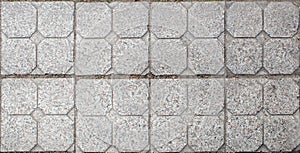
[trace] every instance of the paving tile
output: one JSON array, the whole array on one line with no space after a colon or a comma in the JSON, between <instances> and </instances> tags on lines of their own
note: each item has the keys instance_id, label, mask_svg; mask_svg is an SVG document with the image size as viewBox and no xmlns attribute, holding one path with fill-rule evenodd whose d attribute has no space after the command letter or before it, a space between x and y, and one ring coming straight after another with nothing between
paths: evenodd
<instances>
[{"instance_id":1,"label":"paving tile","mask_svg":"<svg viewBox=\"0 0 300 153\"><path fill-rule=\"evenodd\" d=\"M235 74L253 74L257 73L260 68L262 67L262 46L254 39L233 39L228 45L226 52L226 59L227 67Z\"/></svg>"},{"instance_id":2,"label":"paving tile","mask_svg":"<svg viewBox=\"0 0 300 153\"><path fill-rule=\"evenodd\" d=\"M36 143L37 131L37 123L29 116L12 116L2 117L4 116L2 113L1 128L1 145L2 143L1 151L12 151L10 152L19 151L28 151L32 149L35 145L37 142Z\"/></svg>"},{"instance_id":3,"label":"paving tile","mask_svg":"<svg viewBox=\"0 0 300 153\"><path fill-rule=\"evenodd\" d=\"M106 36L111 30L111 11L109 7L108 8L107 3L76 3L76 32L80 34L82 37L87 38L102 38Z\"/></svg>"},{"instance_id":4,"label":"paving tile","mask_svg":"<svg viewBox=\"0 0 300 153\"><path fill-rule=\"evenodd\" d=\"M36 21L37 11L34 7L30 2L2 2L1 7L1 28L2 32L6 34L9 37L30 37L34 32L36 28Z\"/></svg>"},{"instance_id":5,"label":"paving tile","mask_svg":"<svg viewBox=\"0 0 300 153\"><path fill-rule=\"evenodd\" d=\"M148 120L143 118L142 116L123 116L118 119L118 120L114 121L113 128L114 128L113 139L114 144L118 149L121 152L140 152L144 150L147 146L149 144L148 139L149 141L148 134Z\"/></svg>"},{"instance_id":6,"label":"paving tile","mask_svg":"<svg viewBox=\"0 0 300 153\"><path fill-rule=\"evenodd\" d=\"M67 37L73 30L74 7L74 3L70 2L45 2L43 3L39 3L38 8L38 29L44 37Z\"/></svg>"},{"instance_id":7,"label":"paving tile","mask_svg":"<svg viewBox=\"0 0 300 153\"><path fill-rule=\"evenodd\" d=\"M113 67L117 74L142 74L148 66L148 43L144 41L141 39L123 39L118 41L117 41L115 45L113 47Z\"/></svg>"},{"instance_id":8,"label":"paving tile","mask_svg":"<svg viewBox=\"0 0 300 153\"><path fill-rule=\"evenodd\" d=\"M150 100L153 111L159 115L180 115L187 107L187 87L186 82L182 80L165 79L162 79L158 80L151 80L151 100Z\"/></svg>"},{"instance_id":9,"label":"paving tile","mask_svg":"<svg viewBox=\"0 0 300 153\"><path fill-rule=\"evenodd\" d=\"M227 123L227 142L226 142L228 146L229 146L236 151L247 151L245 152L255 151L262 145L263 141L263 121L260 117L254 116L230 116Z\"/></svg>"},{"instance_id":10,"label":"paving tile","mask_svg":"<svg viewBox=\"0 0 300 153\"><path fill-rule=\"evenodd\" d=\"M187 132L187 126L185 122L178 116L161 116L154 119L153 120L151 126L152 130L151 131L151 143L157 151L162 152L178 152L182 150L186 144L187 142L187 135L186 130Z\"/></svg>"},{"instance_id":11,"label":"paving tile","mask_svg":"<svg viewBox=\"0 0 300 153\"><path fill-rule=\"evenodd\" d=\"M217 116L196 116L195 118L194 116L192 123L189 125L188 130L188 143L195 152L212 151L216 151L221 147L224 142L224 121Z\"/></svg>"},{"instance_id":12,"label":"paving tile","mask_svg":"<svg viewBox=\"0 0 300 153\"><path fill-rule=\"evenodd\" d=\"M76 105L78 109L79 112L84 115L106 115L112 108L112 91L111 84L106 80L100 80L86 79L82 79L77 81L76 88Z\"/></svg>"},{"instance_id":13,"label":"paving tile","mask_svg":"<svg viewBox=\"0 0 300 153\"><path fill-rule=\"evenodd\" d=\"M270 116L265 119L264 128L264 144L272 151L290 151L300 144L300 137L299 128L300 130L299 124L300 120L299 119L299 112L292 116Z\"/></svg>"},{"instance_id":14,"label":"paving tile","mask_svg":"<svg viewBox=\"0 0 300 153\"><path fill-rule=\"evenodd\" d=\"M112 57L111 50L111 46L109 43L102 39L82 39L81 41L77 43L76 59L75 66L76 67L75 72L78 75L96 75L100 74L102 75L109 71L111 67L111 55Z\"/></svg>"},{"instance_id":15,"label":"paving tile","mask_svg":"<svg viewBox=\"0 0 300 153\"><path fill-rule=\"evenodd\" d=\"M299 99L297 98L299 95L299 87L292 79L284 78L280 78L282 79L270 80L268 81L264 87L264 99L265 107L268 112L272 114L293 114L299 107Z\"/></svg>"},{"instance_id":16,"label":"paving tile","mask_svg":"<svg viewBox=\"0 0 300 153\"><path fill-rule=\"evenodd\" d=\"M297 31L299 24L299 9L294 5L290 2L270 2L264 11L264 30L272 37L291 37L297 33Z\"/></svg>"},{"instance_id":17,"label":"paving tile","mask_svg":"<svg viewBox=\"0 0 300 153\"><path fill-rule=\"evenodd\" d=\"M81 116L77 121L76 128L77 126L76 134L77 132L77 144L83 152L105 152L109 147L112 141L112 124L108 119L103 116L84 116L86 117Z\"/></svg>"},{"instance_id":18,"label":"paving tile","mask_svg":"<svg viewBox=\"0 0 300 153\"><path fill-rule=\"evenodd\" d=\"M267 41L265 45L264 46L264 67L272 74L290 74L294 72L299 66L299 62L300 52L298 46L299 41L298 41L294 39L272 39L268 41Z\"/></svg>"},{"instance_id":19,"label":"paving tile","mask_svg":"<svg viewBox=\"0 0 300 153\"><path fill-rule=\"evenodd\" d=\"M173 74L178 75L182 73L186 67L187 65L187 48L183 43L181 40L175 39L160 39L155 42L151 47L152 47L150 52L151 56L151 72L156 75L168 75Z\"/></svg>"},{"instance_id":20,"label":"paving tile","mask_svg":"<svg viewBox=\"0 0 300 153\"><path fill-rule=\"evenodd\" d=\"M151 15L150 20L151 20L150 24L151 30L158 38L178 38L180 37L186 32L187 28L187 11L180 3L164 2L166 3L158 2L154 2L152 3L151 4Z\"/></svg>"},{"instance_id":21,"label":"paving tile","mask_svg":"<svg viewBox=\"0 0 300 153\"><path fill-rule=\"evenodd\" d=\"M223 44L216 39L196 39L189 45L188 50L188 64L190 69L196 74L216 74L223 68L224 64L224 49Z\"/></svg>"},{"instance_id":22,"label":"paving tile","mask_svg":"<svg viewBox=\"0 0 300 153\"><path fill-rule=\"evenodd\" d=\"M257 81L259 80L251 79L227 79L226 82L226 103L228 111L236 115L254 115L262 109L263 101L263 90L262 85L260 85Z\"/></svg>"},{"instance_id":23,"label":"paving tile","mask_svg":"<svg viewBox=\"0 0 300 153\"><path fill-rule=\"evenodd\" d=\"M188 11L188 30L196 37L217 37L221 34L220 33L224 31L224 14L225 10L224 9L224 2L195 2L192 6Z\"/></svg>"},{"instance_id":24,"label":"paving tile","mask_svg":"<svg viewBox=\"0 0 300 153\"><path fill-rule=\"evenodd\" d=\"M141 37L147 32L148 18L148 7L147 9L145 5L149 5L147 3L135 2L134 3L128 2L120 2L113 10L113 28L116 33L121 37L133 37L138 38L136 37Z\"/></svg>"},{"instance_id":25,"label":"paving tile","mask_svg":"<svg viewBox=\"0 0 300 153\"><path fill-rule=\"evenodd\" d=\"M226 29L235 37L256 37L256 36L262 29L263 23L263 19L262 10L256 3L252 2L234 2L226 12Z\"/></svg>"},{"instance_id":26,"label":"paving tile","mask_svg":"<svg viewBox=\"0 0 300 153\"><path fill-rule=\"evenodd\" d=\"M188 108L192 110L195 116L196 115L216 115L223 109L224 101L224 80L222 79L207 79L203 80L197 79L193 79L188 82Z\"/></svg>"},{"instance_id":27,"label":"paving tile","mask_svg":"<svg viewBox=\"0 0 300 153\"><path fill-rule=\"evenodd\" d=\"M147 80L141 79L129 80L125 80L121 79L123 80L114 80L113 93L113 99L114 109L121 115L143 115L148 108L149 100L148 102L149 97L148 93L149 85L149 81Z\"/></svg>"}]
</instances>

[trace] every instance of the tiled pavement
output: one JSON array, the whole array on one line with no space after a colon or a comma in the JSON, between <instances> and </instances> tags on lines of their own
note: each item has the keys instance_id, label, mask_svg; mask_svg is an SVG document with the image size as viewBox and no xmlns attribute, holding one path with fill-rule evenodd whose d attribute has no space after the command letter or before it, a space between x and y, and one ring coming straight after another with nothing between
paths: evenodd
<instances>
[{"instance_id":1,"label":"tiled pavement","mask_svg":"<svg viewBox=\"0 0 300 153\"><path fill-rule=\"evenodd\" d=\"M300 116L299 111L300 60L299 41L300 37L299 18L300 3L295 0L283 2L254 1L250 2L171 2L167 3L149 2L114 2L110 3L92 2L1 2L1 123L1 151L58 151L81 152L195 152L216 151L223 152L246 151L300 151Z\"/></svg>"}]
</instances>

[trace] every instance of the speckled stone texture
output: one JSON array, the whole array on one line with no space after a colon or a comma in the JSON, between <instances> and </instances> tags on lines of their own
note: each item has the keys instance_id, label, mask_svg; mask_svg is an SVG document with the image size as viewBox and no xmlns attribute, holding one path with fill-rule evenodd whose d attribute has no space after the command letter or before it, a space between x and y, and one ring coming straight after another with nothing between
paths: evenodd
<instances>
[{"instance_id":1,"label":"speckled stone texture","mask_svg":"<svg viewBox=\"0 0 300 153\"><path fill-rule=\"evenodd\" d=\"M79 0L75 1L5 1L1 2L0 59L0 152L107 152L111 153L128 152L149 153L178 152L182 153L199 152L300 152L300 62L299 39L300 33L299 20L300 4L297 0L281 1L209 1L152 2L147 1L133 2L105 2Z\"/></svg>"}]
</instances>

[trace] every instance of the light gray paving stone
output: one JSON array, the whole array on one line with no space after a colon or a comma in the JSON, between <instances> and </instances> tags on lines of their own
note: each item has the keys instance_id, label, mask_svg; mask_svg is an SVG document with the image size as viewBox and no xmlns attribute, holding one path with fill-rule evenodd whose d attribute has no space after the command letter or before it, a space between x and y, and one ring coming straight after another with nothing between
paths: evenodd
<instances>
[{"instance_id":1,"label":"light gray paving stone","mask_svg":"<svg viewBox=\"0 0 300 153\"><path fill-rule=\"evenodd\" d=\"M70 68L72 68L74 60L73 59L73 47L71 43L66 39L47 39L43 41L38 45L37 57L38 63L39 68L45 73L52 74L63 74L67 73Z\"/></svg>"},{"instance_id":2,"label":"light gray paving stone","mask_svg":"<svg viewBox=\"0 0 300 153\"><path fill-rule=\"evenodd\" d=\"M148 121L141 116L123 116L119 118L117 119L119 120L114 121L113 128L114 131L113 140L114 145L117 147L119 152L140 152L149 144L148 131Z\"/></svg>"},{"instance_id":3,"label":"light gray paving stone","mask_svg":"<svg viewBox=\"0 0 300 153\"><path fill-rule=\"evenodd\" d=\"M141 74L148 66L148 43L144 41L141 39L124 39L117 41L115 45L113 47L113 67L115 71L119 74Z\"/></svg>"},{"instance_id":4,"label":"light gray paving stone","mask_svg":"<svg viewBox=\"0 0 300 153\"><path fill-rule=\"evenodd\" d=\"M188 107L193 111L194 115L216 115L223 109L224 99L224 80L222 79L202 79L204 80L197 79L193 79L188 82Z\"/></svg>"},{"instance_id":5,"label":"light gray paving stone","mask_svg":"<svg viewBox=\"0 0 300 153\"><path fill-rule=\"evenodd\" d=\"M256 116L230 116L227 123L227 142L226 142L228 146L229 146L236 151L247 151L245 152L255 151L262 145L263 141L263 123L262 119Z\"/></svg>"},{"instance_id":6,"label":"light gray paving stone","mask_svg":"<svg viewBox=\"0 0 300 153\"><path fill-rule=\"evenodd\" d=\"M300 144L300 134L299 129L300 131L299 121L300 123L299 116L299 112L294 115L296 116L269 116L269 117L265 119L264 128L264 144L272 151L290 151Z\"/></svg>"},{"instance_id":7,"label":"light gray paving stone","mask_svg":"<svg viewBox=\"0 0 300 153\"><path fill-rule=\"evenodd\" d=\"M264 99L265 107L268 112L272 114L293 114L299 107L299 99L296 97L299 96L299 87L292 79L286 78L281 78L283 79L273 80L269 80L269 81L264 87Z\"/></svg>"},{"instance_id":8,"label":"light gray paving stone","mask_svg":"<svg viewBox=\"0 0 300 153\"><path fill-rule=\"evenodd\" d=\"M188 64L192 71L196 74L217 74L221 69L224 65L224 48L222 44L216 39L196 39L189 45L188 50Z\"/></svg>"},{"instance_id":9,"label":"light gray paving stone","mask_svg":"<svg viewBox=\"0 0 300 153\"><path fill-rule=\"evenodd\" d=\"M67 37L73 30L74 7L72 6L75 5L71 2L45 2L40 4L38 8L38 29L43 36L48 37Z\"/></svg>"},{"instance_id":10,"label":"light gray paving stone","mask_svg":"<svg viewBox=\"0 0 300 153\"><path fill-rule=\"evenodd\" d=\"M184 34L186 32L187 28L187 11L180 3L164 2L166 3L158 2L155 2L151 3L151 23L150 21L151 27L151 31L159 38L178 38Z\"/></svg>"},{"instance_id":11,"label":"light gray paving stone","mask_svg":"<svg viewBox=\"0 0 300 153\"><path fill-rule=\"evenodd\" d=\"M292 73L298 68L299 64L299 59L300 53L298 45L299 43L300 42L294 39L270 39L264 46L264 67L272 74L290 74Z\"/></svg>"},{"instance_id":12,"label":"light gray paving stone","mask_svg":"<svg viewBox=\"0 0 300 153\"><path fill-rule=\"evenodd\" d=\"M51 116L46 116L39 122L38 127L38 143L44 150L49 151L67 151L69 147L73 144L74 134L74 123L70 118L66 116L57 115L53 115Z\"/></svg>"},{"instance_id":13,"label":"light gray paving stone","mask_svg":"<svg viewBox=\"0 0 300 153\"><path fill-rule=\"evenodd\" d=\"M6 41L2 41L1 46L1 65L2 69L1 70L1 74L28 74L32 72L32 71L36 66L36 47L33 42L28 39L7 39Z\"/></svg>"},{"instance_id":14,"label":"light gray paving stone","mask_svg":"<svg viewBox=\"0 0 300 153\"><path fill-rule=\"evenodd\" d=\"M106 36L111 30L111 11L109 7L108 7L106 3L76 3L77 10L76 11L76 32L79 33L82 37L87 38L102 38Z\"/></svg>"},{"instance_id":15,"label":"light gray paving stone","mask_svg":"<svg viewBox=\"0 0 300 153\"><path fill-rule=\"evenodd\" d=\"M112 91L110 83L106 80L100 80L86 79L82 79L77 81L76 88L76 105L78 109L79 112L83 115L105 115L111 110L112 106Z\"/></svg>"},{"instance_id":16,"label":"light gray paving stone","mask_svg":"<svg viewBox=\"0 0 300 153\"><path fill-rule=\"evenodd\" d=\"M78 75L90 75L105 74L111 67L111 55L112 57L111 50L111 46L109 43L102 39L82 39L77 45L76 56L76 60L75 64L76 68L75 73Z\"/></svg>"},{"instance_id":17,"label":"light gray paving stone","mask_svg":"<svg viewBox=\"0 0 300 153\"><path fill-rule=\"evenodd\" d=\"M187 132L187 127L186 123L182 120L180 116L161 116L154 119L153 120L151 126L151 143L157 151L162 152L178 152L182 150L186 144L187 142L187 135L186 130Z\"/></svg>"},{"instance_id":18,"label":"light gray paving stone","mask_svg":"<svg viewBox=\"0 0 300 153\"><path fill-rule=\"evenodd\" d=\"M6 34L9 37L29 37L33 34L36 29L36 16L37 10L28 2L2 2L1 7L1 26L2 32Z\"/></svg>"},{"instance_id":19,"label":"light gray paving stone","mask_svg":"<svg viewBox=\"0 0 300 153\"><path fill-rule=\"evenodd\" d=\"M4 110L9 114L29 114L36 108L37 102L37 87L34 82L33 82L29 79L4 79L2 80L1 95L1 105Z\"/></svg>"},{"instance_id":20,"label":"light gray paving stone","mask_svg":"<svg viewBox=\"0 0 300 153\"><path fill-rule=\"evenodd\" d=\"M254 37L262 30L263 22L262 10L256 3L252 2L236 2L232 4L232 5L226 12L227 16L226 17L226 29L235 37Z\"/></svg>"},{"instance_id":21,"label":"light gray paving stone","mask_svg":"<svg viewBox=\"0 0 300 153\"><path fill-rule=\"evenodd\" d=\"M149 101L148 100L149 96L148 93L149 85L149 81L145 79L124 80L120 80L115 80L115 84L116 83L113 87L113 99L114 109L121 115L143 115L148 108Z\"/></svg>"},{"instance_id":22,"label":"light gray paving stone","mask_svg":"<svg viewBox=\"0 0 300 153\"><path fill-rule=\"evenodd\" d=\"M232 113L236 115L254 115L261 110L263 103L263 90L262 85L258 84L257 80L253 79L227 79L226 82L226 99L227 109Z\"/></svg>"},{"instance_id":23,"label":"light gray paving stone","mask_svg":"<svg viewBox=\"0 0 300 153\"><path fill-rule=\"evenodd\" d=\"M187 107L187 85L185 81L183 80L165 79L162 79L158 80L151 80L151 100L150 100L153 111L159 115L179 115L184 112Z\"/></svg>"},{"instance_id":24,"label":"light gray paving stone","mask_svg":"<svg viewBox=\"0 0 300 153\"><path fill-rule=\"evenodd\" d=\"M192 149L196 152L211 151L216 151L221 147L224 142L224 121L217 116L195 116L193 119L192 123L190 123L188 130L188 143Z\"/></svg>"},{"instance_id":25,"label":"light gray paving stone","mask_svg":"<svg viewBox=\"0 0 300 153\"><path fill-rule=\"evenodd\" d=\"M5 118L2 112L1 131L1 145L2 143L1 151L9 151L13 152L18 151L29 151L36 145L37 129L37 123L29 116L6 116Z\"/></svg>"},{"instance_id":26,"label":"light gray paving stone","mask_svg":"<svg viewBox=\"0 0 300 153\"><path fill-rule=\"evenodd\" d=\"M262 66L262 46L254 39L233 39L228 45L226 53L226 60L227 66L233 73L238 74L254 74L258 72L258 71Z\"/></svg>"},{"instance_id":27,"label":"light gray paving stone","mask_svg":"<svg viewBox=\"0 0 300 153\"><path fill-rule=\"evenodd\" d=\"M76 136L77 140L77 144L83 152L105 152L109 147L112 141L112 124L108 119L103 116L94 116L92 117L80 117L77 121L76 131L77 135Z\"/></svg>"},{"instance_id":28,"label":"light gray paving stone","mask_svg":"<svg viewBox=\"0 0 300 153\"><path fill-rule=\"evenodd\" d=\"M121 37L141 37L147 32L148 18L148 10L149 9L144 6L143 2L133 2L135 3L127 2L120 2L113 10L113 28L116 33Z\"/></svg>"},{"instance_id":29,"label":"light gray paving stone","mask_svg":"<svg viewBox=\"0 0 300 153\"><path fill-rule=\"evenodd\" d=\"M188 30L196 37L217 37L221 34L220 33L224 31L224 8L221 6L224 5L224 2L195 2L189 10L188 13Z\"/></svg>"},{"instance_id":30,"label":"light gray paving stone","mask_svg":"<svg viewBox=\"0 0 300 153\"><path fill-rule=\"evenodd\" d=\"M264 15L264 30L272 37L291 37L297 33L297 31L299 24L299 9L294 5L290 2L272 2L265 8Z\"/></svg>"},{"instance_id":31,"label":"light gray paving stone","mask_svg":"<svg viewBox=\"0 0 300 153\"><path fill-rule=\"evenodd\" d=\"M71 77L71 79L63 78L57 78L53 79L42 79L38 86L39 87L38 94L38 105L42 110L45 114L67 114L74 106L74 81Z\"/></svg>"},{"instance_id":32,"label":"light gray paving stone","mask_svg":"<svg viewBox=\"0 0 300 153\"><path fill-rule=\"evenodd\" d=\"M150 53L151 53L151 71L156 75L168 75L173 74L177 75L182 73L186 67L187 65L187 47L181 42L183 41L172 39L160 39L162 40L158 40L152 45Z\"/></svg>"}]
</instances>

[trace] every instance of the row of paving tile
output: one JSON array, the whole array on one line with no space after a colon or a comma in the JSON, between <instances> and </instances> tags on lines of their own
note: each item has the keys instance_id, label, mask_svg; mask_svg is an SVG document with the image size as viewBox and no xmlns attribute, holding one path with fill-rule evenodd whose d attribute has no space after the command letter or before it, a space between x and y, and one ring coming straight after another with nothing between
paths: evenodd
<instances>
[{"instance_id":1,"label":"row of paving tile","mask_svg":"<svg viewBox=\"0 0 300 153\"><path fill-rule=\"evenodd\" d=\"M82 3L62 2L2 2L1 11L1 34L2 38L1 53L1 74L67 74L88 75L127 74L144 74L151 72L156 75L177 75L182 74L187 75L208 74L223 75L227 70L235 74L292 74L299 71L299 45L297 37L299 33L299 6L290 2L231 2L225 5L225 2L216 2L148 3L144 2L132 3Z\"/></svg>"},{"instance_id":2,"label":"row of paving tile","mask_svg":"<svg viewBox=\"0 0 300 153\"><path fill-rule=\"evenodd\" d=\"M153 80L139 79L80 79L75 83L74 78L20 79L11 78L2 80L1 99L2 110L1 115L1 151L8 151L73 151L74 147L78 151L97 152L110 151L133 152L149 150L163 152L177 152L189 148L195 151L215 151L223 148L224 141L227 146L228 151L254 151L263 146L273 151L290 151L300 144L299 109L299 78L255 79L184 79L180 80L168 79ZM76 146L72 145L76 139Z\"/></svg>"}]
</instances>

